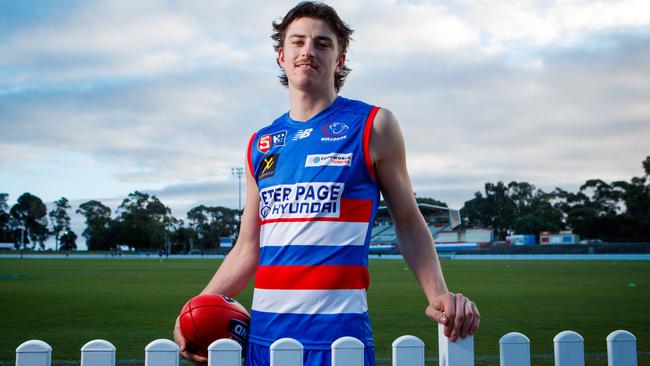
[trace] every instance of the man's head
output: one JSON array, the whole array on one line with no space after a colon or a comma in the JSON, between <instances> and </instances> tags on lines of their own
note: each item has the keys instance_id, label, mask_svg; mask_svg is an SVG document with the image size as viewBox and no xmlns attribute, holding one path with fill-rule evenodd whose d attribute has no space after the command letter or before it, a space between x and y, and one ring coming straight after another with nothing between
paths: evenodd
<instances>
[{"instance_id":1,"label":"man's head","mask_svg":"<svg viewBox=\"0 0 650 366\"><path fill-rule=\"evenodd\" d=\"M347 76L351 70L345 64L345 57L353 30L348 27L339 17L335 10L326 4L306 1L300 3L293 8L281 19L272 23L274 31L271 37L274 41L274 48L276 52L280 52L284 49L288 34L286 34L291 24L302 18L311 18L323 21L328 26L335 36L337 55L341 62L334 74L334 85L337 92L340 90ZM288 86L288 78L284 69L280 77L281 84Z\"/></svg>"}]
</instances>

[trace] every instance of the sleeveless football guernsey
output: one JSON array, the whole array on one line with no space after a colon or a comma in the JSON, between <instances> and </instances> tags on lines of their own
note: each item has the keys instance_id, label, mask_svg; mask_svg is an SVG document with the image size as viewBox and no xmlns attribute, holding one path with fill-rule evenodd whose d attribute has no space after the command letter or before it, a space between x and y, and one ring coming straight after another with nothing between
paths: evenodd
<instances>
[{"instance_id":1,"label":"sleeveless football guernsey","mask_svg":"<svg viewBox=\"0 0 650 366\"><path fill-rule=\"evenodd\" d=\"M369 154L369 141L372 123L378 108L359 101L338 97L333 104L306 122L293 121L287 113L253 135L248 147L248 164L257 182L260 195L260 256L256 274L249 342L269 347L275 340L286 337L293 338L301 342L306 350L328 350L334 340L344 336L353 336L369 347L374 346L367 308L366 291L369 285L368 264L368 248L371 231L379 199L379 192Z\"/></svg>"}]
</instances>

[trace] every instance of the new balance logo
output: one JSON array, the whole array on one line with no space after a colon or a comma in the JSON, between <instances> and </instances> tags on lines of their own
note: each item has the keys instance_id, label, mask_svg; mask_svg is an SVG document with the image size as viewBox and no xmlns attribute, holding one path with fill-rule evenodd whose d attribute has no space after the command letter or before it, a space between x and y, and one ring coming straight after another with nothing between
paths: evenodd
<instances>
[{"instance_id":1,"label":"new balance logo","mask_svg":"<svg viewBox=\"0 0 650 366\"><path fill-rule=\"evenodd\" d=\"M302 129L297 131L293 138L294 141L302 139L309 137L311 133L313 130L313 128L309 128L305 129Z\"/></svg>"}]
</instances>

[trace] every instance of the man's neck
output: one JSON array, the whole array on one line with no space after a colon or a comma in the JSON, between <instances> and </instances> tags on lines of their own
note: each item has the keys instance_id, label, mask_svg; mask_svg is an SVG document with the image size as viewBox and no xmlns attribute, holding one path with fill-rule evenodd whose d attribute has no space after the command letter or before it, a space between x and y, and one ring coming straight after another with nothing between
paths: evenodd
<instances>
[{"instance_id":1,"label":"man's neck","mask_svg":"<svg viewBox=\"0 0 650 366\"><path fill-rule=\"evenodd\" d=\"M293 120L300 121L307 121L323 110L330 106L333 103L337 96L335 90L333 89L320 93L316 93L308 91L298 90L290 88L289 92L290 106L291 104L290 116Z\"/></svg>"}]
</instances>

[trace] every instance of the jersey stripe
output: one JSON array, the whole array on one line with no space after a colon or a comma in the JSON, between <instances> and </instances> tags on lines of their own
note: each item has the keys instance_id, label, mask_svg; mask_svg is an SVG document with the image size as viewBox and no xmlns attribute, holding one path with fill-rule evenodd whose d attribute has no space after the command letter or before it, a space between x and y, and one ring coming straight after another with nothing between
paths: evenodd
<instances>
[{"instance_id":1,"label":"jersey stripe","mask_svg":"<svg viewBox=\"0 0 650 366\"><path fill-rule=\"evenodd\" d=\"M252 305L252 310L259 311L279 313L308 314L319 314L362 313L367 311L366 291L362 289L346 290L278 290L260 289L258 288L254 290L254 299Z\"/></svg>"},{"instance_id":2,"label":"jersey stripe","mask_svg":"<svg viewBox=\"0 0 650 366\"><path fill-rule=\"evenodd\" d=\"M314 290L325 289L367 289L369 285L369 278L367 266L359 266L319 265L315 266L302 265L300 266L263 266L259 265L257 269L255 283L255 288L269 289Z\"/></svg>"},{"instance_id":3,"label":"jersey stripe","mask_svg":"<svg viewBox=\"0 0 650 366\"><path fill-rule=\"evenodd\" d=\"M338 246L356 245L363 246L365 243L365 239L368 232L368 224L364 222L343 222L321 221L307 221L303 222L275 222L269 223L261 227L260 238L260 247L271 246L303 245Z\"/></svg>"},{"instance_id":4,"label":"jersey stripe","mask_svg":"<svg viewBox=\"0 0 650 366\"><path fill-rule=\"evenodd\" d=\"M374 122L374 119L380 107L373 106L368 116L364 127L363 138L363 148L366 165L370 174L373 179L375 179L375 173L374 168L370 154L370 139L372 130L372 126Z\"/></svg>"},{"instance_id":5,"label":"jersey stripe","mask_svg":"<svg viewBox=\"0 0 650 366\"><path fill-rule=\"evenodd\" d=\"M252 177L255 177L255 168L253 165L252 153L252 149L253 143L257 135L257 133L253 133L249 141L247 151L247 161L250 172Z\"/></svg>"},{"instance_id":6,"label":"jersey stripe","mask_svg":"<svg viewBox=\"0 0 650 366\"><path fill-rule=\"evenodd\" d=\"M368 262L367 253L367 249L362 246L306 246L292 245L290 246L270 246L262 247L260 253L259 264L265 266L284 266L307 265L358 265L367 266Z\"/></svg>"},{"instance_id":7,"label":"jersey stripe","mask_svg":"<svg viewBox=\"0 0 650 366\"><path fill-rule=\"evenodd\" d=\"M367 312L362 314L349 313L339 314L281 314L269 312L263 312L251 310L251 325L256 323L257 327L251 327L251 332L249 336L249 341L258 344L269 346L278 339L286 337L297 339L308 349L315 349L330 350L332 341L344 336L351 336L363 341L366 346L373 346L372 331ZM277 324L286 324L290 326L277 326Z\"/></svg>"},{"instance_id":8,"label":"jersey stripe","mask_svg":"<svg viewBox=\"0 0 650 366\"><path fill-rule=\"evenodd\" d=\"M353 198L341 198L340 216L338 218L334 217L313 217L291 218L285 218L262 220L261 223L263 225L276 222L294 222L317 221L336 221L359 222L365 222L367 225L370 220L372 213L372 201L368 200Z\"/></svg>"}]
</instances>

